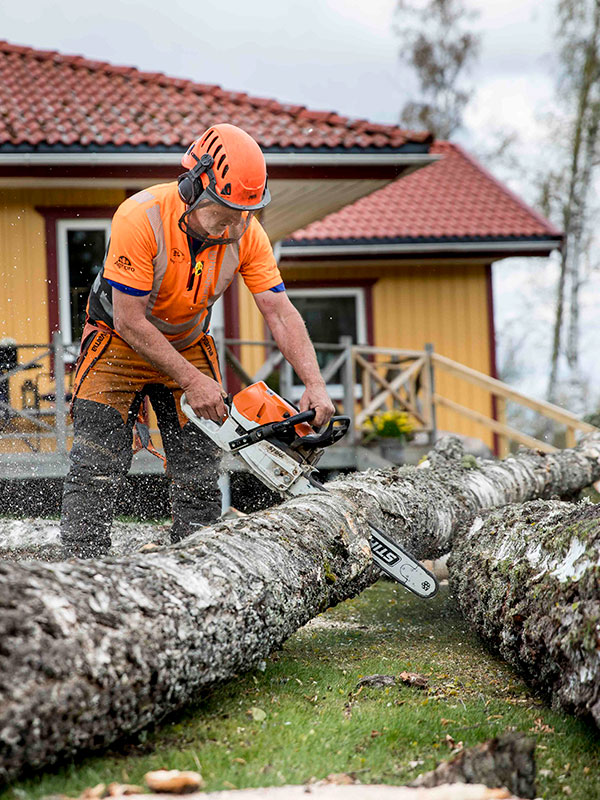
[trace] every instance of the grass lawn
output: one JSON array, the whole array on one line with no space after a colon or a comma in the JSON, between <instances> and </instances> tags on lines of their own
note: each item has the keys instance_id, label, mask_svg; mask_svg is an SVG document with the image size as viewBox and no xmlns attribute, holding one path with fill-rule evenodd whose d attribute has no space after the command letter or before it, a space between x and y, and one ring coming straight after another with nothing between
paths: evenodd
<instances>
[{"instance_id":1,"label":"grass lawn","mask_svg":"<svg viewBox=\"0 0 600 800\"><path fill-rule=\"evenodd\" d=\"M141 784L144 772L160 768L201 770L208 790L301 783L333 773L350 773L363 783L405 784L451 755L452 747L474 745L509 729L529 733L537 741L538 793L543 798L600 799L600 734L590 724L553 711L530 692L517 675L481 645L454 608L446 586L433 601L421 601L389 582L381 581L357 598L331 610L295 635L260 668L227 683L152 730L105 753L17 783L0 795L1 800L35 798L60 793L76 796L87 786L121 780ZM406 686L356 689L361 677L374 674L397 675L404 670L428 677L427 689Z\"/></svg>"}]
</instances>

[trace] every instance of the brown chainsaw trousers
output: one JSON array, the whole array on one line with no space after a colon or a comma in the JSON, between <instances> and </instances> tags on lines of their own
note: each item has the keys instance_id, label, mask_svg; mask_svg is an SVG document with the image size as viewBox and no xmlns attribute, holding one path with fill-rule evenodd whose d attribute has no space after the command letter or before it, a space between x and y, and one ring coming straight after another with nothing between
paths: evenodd
<instances>
[{"instance_id":1,"label":"brown chainsaw trousers","mask_svg":"<svg viewBox=\"0 0 600 800\"><path fill-rule=\"evenodd\" d=\"M111 529L116 506L132 461L134 428L144 398L148 398L156 415L166 458L166 468L173 519L171 541L178 541L195 530L212 522L220 515L221 499L218 483L219 448L186 418L179 406L182 390L170 377L160 372L110 330L96 330L84 338L75 373L73 406L74 438L70 456L70 468L64 484L61 520L61 538L65 557L93 558L107 554L111 546ZM202 342L182 351L182 355L203 373L220 381L212 337L204 337Z\"/></svg>"}]
</instances>

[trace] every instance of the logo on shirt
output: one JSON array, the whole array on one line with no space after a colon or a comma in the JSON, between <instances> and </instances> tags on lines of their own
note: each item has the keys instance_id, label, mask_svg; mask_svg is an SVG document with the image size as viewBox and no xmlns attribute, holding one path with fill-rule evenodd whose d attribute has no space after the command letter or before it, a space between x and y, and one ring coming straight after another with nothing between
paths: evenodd
<instances>
[{"instance_id":1,"label":"logo on shirt","mask_svg":"<svg viewBox=\"0 0 600 800\"><path fill-rule=\"evenodd\" d=\"M119 268L125 270L129 272L135 272L135 268L131 265L131 261L127 257L123 256L119 256L115 261L115 265Z\"/></svg>"},{"instance_id":2,"label":"logo on shirt","mask_svg":"<svg viewBox=\"0 0 600 800\"><path fill-rule=\"evenodd\" d=\"M181 263L184 261L185 257L183 252L177 248L173 248L171 251L170 261L173 263Z\"/></svg>"}]
</instances>

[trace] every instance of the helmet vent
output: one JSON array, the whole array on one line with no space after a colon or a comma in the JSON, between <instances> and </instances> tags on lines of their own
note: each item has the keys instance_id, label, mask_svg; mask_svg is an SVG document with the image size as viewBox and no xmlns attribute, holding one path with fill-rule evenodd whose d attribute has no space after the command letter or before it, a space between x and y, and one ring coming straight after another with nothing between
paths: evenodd
<instances>
[{"instance_id":1,"label":"helmet vent","mask_svg":"<svg viewBox=\"0 0 600 800\"><path fill-rule=\"evenodd\" d=\"M224 153L219 160L217 165L217 169L221 169L222 166L224 161L226 160L226 154Z\"/></svg>"},{"instance_id":2,"label":"helmet vent","mask_svg":"<svg viewBox=\"0 0 600 800\"><path fill-rule=\"evenodd\" d=\"M219 138L218 134L215 134L214 138L211 140L207 147L207 152L210 153L212 147L218 142Z\"/></svg>"},{"instance_id":3,"label":"helmet vent","mask_svg":"<svg viewBox=\"0 0 600 800\"><path fill-rule=\"evenodd\" d=\"M229 170L229 168L228 164L226 164L222 172L222 178L225 178L226 175Z\"/></svg>"}]
</instances>

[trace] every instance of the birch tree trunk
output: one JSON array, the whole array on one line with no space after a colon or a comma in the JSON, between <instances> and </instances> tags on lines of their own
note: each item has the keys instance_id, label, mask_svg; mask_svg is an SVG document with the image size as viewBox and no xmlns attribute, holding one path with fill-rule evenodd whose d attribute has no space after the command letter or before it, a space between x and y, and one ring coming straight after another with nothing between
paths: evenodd
<instances>
[{"instance_id":1,"label":"birch tree trunk","mask_svg":"<svg viewBox=\"0 0 600 800\"><path fill-rule=\"evenodd\" d=\"M451 587L460 607L482 637L525 676L529 683L549 696L554 706L582 716L591 715L595 724L600 727L600 506L586 501L575 504L553 500L537 501L486 512L456 532L448 565Z\"/></svg>"},{"instance_id":2,"label":"birch tree trunk","mask_svg":"<svg viewBox=\"0 0 600 800\"><path fill-rule=\"evenodd\" d=\"M476 459L464 453L461 443L456 437L447 437L439 442L420 468L407 467L391 470L354 473L341 481L328 484L332 491L354 499L373 522L395 538L419 559L434 559L450 551L455 525L482 510L539 498L571 498L600 477L600 432L584 438L577 448L546 454L536 451L524 451L500 461Z\"/></svg>"},{"instance_id":3,"label":"birch tree trunk","mask_svg":"<svg viewBox=\"0 0 600 800\"><path fill-rule=\"evenodd\" d=\"M219 522L176 545L120 558L56 563L0 561L0 781L10 780L26 767L41 767L85 750L101 748L184 705L199 690L253 666L320 611L358 593L379 576L370 559L368 518L424 559L448 551L456 524L482 509L530 498L572 493L600 478L600 435L591 436L575 450L549 455L525 453L501 462L478 462L463 455L457 439L446 440L429 456L429 469L406 468L358 474L329 484L330 491L308 495L242 519Z\"/></svg>"},{"instance_id":4,"label":"birch tree trunk","mask_svg":"<svg viewBox=\"0 0 600 800\"><path fill-rule=\"evenodd\" d=\"M292 633L324 609L360 592L372 579L367 530L351 504L322 492L307 499L294 499L282 506L244 519L219 523L198 533L179 544L152 552L115 559L53 563L0 561L0 784L17 776L25 767L38 768L85 750L101 748L184 705L200 689L254 666Z\"/></svg>"}]
</instances>

